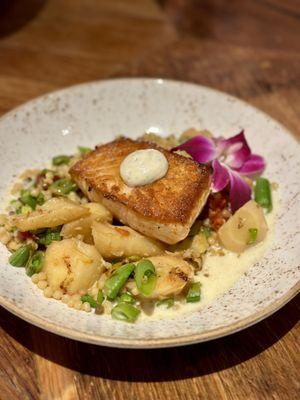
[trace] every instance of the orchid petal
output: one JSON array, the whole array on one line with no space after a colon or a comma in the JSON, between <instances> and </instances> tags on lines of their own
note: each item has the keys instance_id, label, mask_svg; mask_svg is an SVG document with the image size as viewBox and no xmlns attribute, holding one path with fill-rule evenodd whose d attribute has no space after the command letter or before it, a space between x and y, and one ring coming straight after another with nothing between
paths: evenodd
<instances>
[{"instance_id":1,"label":"orchid petal","mask_svg":"<svg viewBox=\"0 0 300 400\"><path fill-rule=\"evenodd\" d=\"M212 161L216 156L216 152L215 145L213 140L207 137L199 135L194 137L180 145L172 149L172 151L183 150L192 156L194 160L200 163L206 163Z\"/></svg>"},{"instance_id":2,"label":"orchid petal","mask_svg":"<svg viewBox=\"0 0 300 400\"><path fill-rule=\"evenodd\" d=\"M213 171L212 180L212 185L213 191L218 192L225 188L228 185L229 181L229 175L227 167L223 165L222 165L217 159L212 162Z\"/></svg>"},{"instance_id":3,"label":"orchid petal","mask_svg":"<svg viewBox=\"0 0 300 400\"><path fill-rule=\"evenodd\" d=\"M251 155L251 151L244 134L244 131L241 131L240 133L228 139L224 139L220 142L219 147L223 148L224 155L227 155L226 162L231 168L236 169L241 168L244 163L249 157Z\"/></svg>"},{"instance_id":4,"label":"orchid petal","mask_svg":"<svg viewBox=\"0 0 300 400\"><path fill-rule=\"evenodd\" d=\"M234 212L242 206L251 199L251 188L239 174L239 173L232 170L228 169L230 182L230 198L231 208L233 212Z\"/></svg>"},{"instance_id":5,"label":"orchid petal","mask_svg":"<svg viewBox=\"0 0 300 400\"><path fill-rule=\"evenodd\" d=\"M245 162L237 171L242 175L247 175L247 176L260 174L264 169L265 167L265 161L263 157L255 154L252 154Z\"/></svg>"}]
</instances>

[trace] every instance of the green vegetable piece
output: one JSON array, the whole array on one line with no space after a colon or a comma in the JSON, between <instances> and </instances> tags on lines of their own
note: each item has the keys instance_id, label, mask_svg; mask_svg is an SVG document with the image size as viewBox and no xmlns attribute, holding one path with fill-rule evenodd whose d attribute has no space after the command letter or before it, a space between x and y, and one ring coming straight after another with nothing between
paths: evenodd
<instances>
[{"instance_id":1,"label":"green vegetable piece","mask_svg":"<svg viewBox=\"0 0 300 400\"><path fill-rule=\"evenodd\" d=\"M88 302L92 308L96 308L98 304L96 300L91 296L87 294L82 296L81 295L81 300L84 304L84 302Z\"/></svg>"},{"instance_id":2,"label":"green vegetable piece","mask_svg":"<svg viewBox=\"0 0 300 400\"><path fill-rule=\"evenodd\" d=\"M135 281L138 289L141 294L145 296L150 296L153 291L156 285L157 279L155 268L153 264L150 260L141 260L137 265L135 269Z\"/></svg>"},{"instance_id":3,"label":"green vegetable piece","mask_svg":"<svg viewBox=\"0 0 300 400\"><path fill-rule=\"evenodd\" d=\"M107 296L107 298L111 301L115 299L122 288L133 271L136 265L128 263L130 264L127 264L123 265L116 270L110 278L106 280L105 285L104 285Z\"/></svg>"},{"instance_id":4,"label":"green vegetable piece","mask_svg":"<svg viewBox=\"0 0 300 400\"><path fill-rule=\"evenodd\" d=\"M32 208L28 205L23 205L22 207L21 205L20 212L22 214L27 214L31 212L32 212Z\"/></svg>"},{"instance_id":5,"label":"green vegetable piece","mask_svg":"<svg viewBox=\"0 0 300 400\"><path fill-rule=\"evenodd\" d=\"M60 195L66 195L73 191L75 191L77 190L77 186L74 182L69 179L65 178L63 178L53 182L50 186L50 187L54 192L55 194Z\"/></svg>"},{"instance_id":6,"label":"green vegetable piece","mask_svg":"<svg viewBox=\"0 0 300 400\"><path fill-rule=\"evenodd\" d=\"M60 230L56 229L48 229L44 232L42 232L39 236L39 238L38 243L43 245L46 246L51 245L49 244L53 241L61 241Z\"/></svg>"},{"instance_id":7,"label":"green vegetable piece","mask_svg":"<svg viewBox=\"0 0 300 400\"><path fill-rule=\"evenodd\" d=\"M267 178L259 177L256 181L254 192L255 201L263 207L267 209L267 212L270 212L272 209L272 204L271 187L269 182Z\"/></svg>"},{"instance_id":8,"label":"green vegetable piece","mask_svg":"<svg viewBox=\"0 0 300 400\"><path fill-rule=\"evenodd\" d=\"M23 205L27 205L31 207L32 210L35 210L37 203L37 199L33 196L31 195L29 190L22 190L21 192L20 201L21 201Z\"/></svg>"},{"instance_id":9,"label":"green vegetable piece","mask_svg":"<svg viewBox=\"0 0 300 400\"><path fill-rule=\"evenodd\" d=\"M249 239L247 243L249 245L255 244L257 239L258 229L256 228L251 228L248 230L249 234Z\"/></svg>"},{"instance_id":10,"label":"green vegetable piece","mask_svg":"<svg viewBox=\"0 0 300 400\"><path fill-rule=\"evenodd\" d=\"M167 299L161 300L156 303L156 306L164 306L169 309L170 308L174 305L174 300L173 298L169 298Z\"/></svg>"},{"instance_id":11,"label":"green vegetable piece","mask_svg":"<svg viewBox=\"0 0 300 400\"><path fill-rule=\"evenodd\" d=\"M70 156L64 155L59 155L52 158L52 164L55 166L65 165L68 164L71 158Z\"/></svg>"},{"instance_id":12,"label":"green vegetable piece","mask_svg":"<svg viewBox=\"0 0 300 400\"><path fill-rule=\"evenodd\" d=\"M140 310L135 307L131 304L123 302L118 304L112 309L112 310L111 314L114 319L131 323L135 322L139 315L140 314Z\"/></svg>"},{"instance_id":13,"label":"green vegetable piece","mask_svg":"<svg viewBox=\"0 0 300 400\"><path fill-rule=\"evenodd\" d=\"M200 289L201 285L200 282L196 282L192 284L188 292L186 299L187 302L196 302L200 301Z\"/></svg>"},{"instance_id":14,"label":"green vegetable piece","mask_svg":"<svg viewBox=\"0 0 300 400\"><path fill-rule=\"evenodd\" d=\"M78 146L78 148L79 152L83 155L87 154L92 151L92 149L88 147Z\"/></svg>"},{"instance_id":15,"label":"green vegetable piece","mask_svg":"<svg viewBox=\"0 0 300 400\"><path fill-rule=\"evenodd\" d=\"M39 205L43 205L45 202L45 198L43 194L43 193L40 192L36 198L37 204Z\"/></svg>"},{"instance_id":16,"label":"green vegetable piece","mask_svg":"<svg viewBox=\"0 0 300 400\"><path fill-rule=\"evenodd\" d=\"M9 204L16 209L21 206L21 202L19 200L13 199L15 200L11 200Z\"/></svg>"},{"instance_id":17,"label":"green vegetable piece","mask_svg":"<svg viewBox=\"0 0 300 400\"><path fill-rule=\"evenodd\" d=\"M104 299L104 295L102 290L100 289L99 289L97 297L97 304L100 305L103 303Z\"/></svg>"},{"instance_id":18,"label":"green vegetable piece","mask_svg":"<svg viewBox=\"0 0 300 400\"><path fill-rule=\"evenodd\" d=\"M32 248L31 245L26 245L21 247L12 254L9 258L9 262L12 266L17 267L24 267L26 264L30 256Z\"/></svg>"},{"instance_id":19,"label":"green vegetable piece","mask_svg":"<svg viewBox=\"0 0 300 400\"><path fill-rule=\"evenodd\" d=\"M135 304L136 301L132 294L128 292L121 294L120 299L119 297L119 302L123 302L133 304Z\"/></svg>"},{"instance_id":20,"label":"green vegetable piece","mask_svg":"<svg viewBox=\"0 0 300 400\"><path fill-rule=\"evenodd\" d=\"M204 226L201 226L200 232L204 234L206 238L209 238L211 235L211 229L209 227L202 225Z\"/></svg>"},{"instance_id":21,"label":"green vegetable piece","mask_svg":"<svg viewBox=\"0 0 300 400\"><path fill-rule=\"evenodd\" d=\"M44 169L39 173L44 176L49 172L54 172L49 169L46 168Z\"/></svg>"},{"instance_id":22,"label":"green vegetable piece","mask_svg":"<svg viewBox=\"0 0 300 400\"><path fill-rule=\"evenodd\" d=\"M38 273L42 270L44 258L44 252L42 251L36 251L31 257L27 263L25 269L26 267L26 272L28 276L31 276Z\"/></svg>"}]
</instances>

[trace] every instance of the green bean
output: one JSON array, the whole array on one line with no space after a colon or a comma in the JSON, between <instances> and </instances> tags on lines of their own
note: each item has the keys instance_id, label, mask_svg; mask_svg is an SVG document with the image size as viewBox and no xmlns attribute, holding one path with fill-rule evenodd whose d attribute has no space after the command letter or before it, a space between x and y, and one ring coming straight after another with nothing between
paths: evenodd
<instances>
[{"instance_id":1,"label":"green bean","mask_svg":"<svg viewBox=\"0 0 300 400\"><path fill-rule=\"evenodd\" d=\"M54 172L51 170L46 168L44 169L40 172L40 176L41 175L45 176L48 172Z\"/></svg>"},{"instance_id":2,"label":"green bean","mask_svg":"<svg viewBox=\"0 0 300 400\"><path fill-rule=\"evenodd\" d=\"M135 269L135 281L138 289L141 294L145 296L150 296L153 291L156 285L157 279L155 268L153 264L150 260L141 260L137 265Z\"/></svg>"},{"instance_id":3,"label":"green bean","mask_svg":"<svg viewBox=\"0 0 300 400\"><path fill-rule=\"evenodd\" d=\"M103 303L104 299L104 295L102 290L100 288L97 295L97 304L100 305Z\"/></svg>"},{"instance_id":4,"label":"green bean","mask_svg":"<svg viewBox=\"0 0 300 400\"><path fill-rule=\"evenodd\" d=\"M27 245L23 246L17 250L10 256L9 261L10 264L15 267L24 267L26 264L30 256L32 248L31 245Z\"/></svg>"},{"instance_id":5,"label":"green bean","mask_svg":"<svg viewBox=\"0 0 300 400\"><path fill-rule=\"evenodd\" d=\"M82 296L81 295L81 300L84 304L84 302L88 302L92 308L96 308L98 304L96 300L91 296L87 294Z\"/></svg>"},{"instance_id":6,"label":"green bean","mask_svg":"<svg viewBox=\"0 0 300 400\"><path fill-rule=\"evenodd\" d=\"M38 242L43 245L46 246L51 245L49 244L53 241L59 241L61 240L60 231L59 229L48 229L37 236L39 236Z\"/></svg>"},{"instance_id":7,"label":"green bean","mask_svg":"<svg viewBox=\"0 0 300 400\"><path fill-rule=\"evenodd\" d=\"M75 191L77 190L77 186L74 182L69 179L65 178L63 178L54 182L50 185L50 189L52 189L56 195L66 195L73 191Z\"/></svg>"},{"instance_id":8,"label":"green bean","mask_svg":"<svg viewBox=\"0 0 300 400\"><path fill-rule=\"evenodd\" d=\"M169 298L167 299L161 300L156 303L156 306L165 306L167 308L171 308L174 304L174 300L173 298Z\"/></svg>"},{"instance_id":9,"label":"green bean","mask_svg":"<svg viewBox=\"0 0 300 400\"><path fill-rule=\"evenodd\" d=\"M31 207L32 210L35 210L37 203L37 199L33 196L31 195L29 190L23 190L21 191L20 200L23 204L23 205L27 205Z\"/></svg>"},{"instance_id":10,"label":"green bean","mask_svg":"<svg viewBox=\"0 0 300 400\"><path fill-rule=\"evenodd\" d=\"M202 225L204 226L201 226L200 232L204 234L206 238L209 238L211 235L211 229L209 227Z\"/></svg>"},{"instance_id":11,"label":"green bean","mask_svg":"<svg viewBox=\"0 0 300 400\"><path fill-rule=\"evenodd\" d=\"M83 155L87 154L92 151L92 149L88 147L80 146L78 146L78 148L79 152Z\"/></svg>"},{"instance_id":12,"label":"green bean","mask_svg":"<svg viewBox=\"0 0 300 400\"><path fill-rule=\"evenodd\" d=\"M44 252L42 251L36 251L31 257L27 263L26 266L26 272L28 276L31 276L38 273L42 270L44 258Z\"/></svg>"},{"instance_id":13,"label":"green bean","mask_svg":"<svg viewBox=\"0 0 300 400\"><path fill-rule=\"evenodd\" d=\"M269 183L268 179L261 177L259 177L256 181L255 187L254 190L255 201L263 207L267 209L269 213L272 209L272 200L270 183Z\"/></svg>"},{"instance_id":14,"label":"green bean","mask_svg":"<svg viewBox=\"0 0 300 400\"><path fill-rule=\"evenodd\" d=\"M257 239L258 229L256 228L250 228L249 230L248 228L249 235L249 239L247 243L249 245L251 245L255 243Z\"/></svg>"},{"instance_id":15,"label":"green bean","mask_svg":"<svg viewBox=\"0 0 300 400\"><path fill-rule=\"evenodd\" d=\"M52 163L54 166L58 166L68 164L71 158L70 156L64 155L59 155L52 158Z\"/></svg>"},{"instance_id":16,"label":"green bean","mask_svg":"<svg viewBox=\"0 0 300 400\"><path fill-rule=\"evenodd\" d=\"M28 205L23 205L22 207L21 205L20 212L22 214L27 214L33 211L31 207Z\"/></svg>"},{"instance_id":17,"label":"green bean","mask_svg":"<svg viewBox=\"0 0 300 400\"><path fill-rule=\"evenodd\" d=\"M130 264L127 264L123 265L116 270L110 278L106 280L104 287L107 295L107 298L111 301L115 299L122 288L133 271L136 265L128 263Z\"/></svg>"},{"instance_id":18,"label":"green bean","mask_svg":"<svg viewBox=\"0 0 300 400\"><path fill-rule=\"evenodd\" d=\"M128 303L123 302L116 305L112 310L111 314L114 319L131 323L135 322L138 317L140 313L140 310Z\"/></svg>"},{"instance_id":19,"label":"green bean","mask_svg":"<svg viewBox=\"0 0 300 400\"><path fill-rule=\"evenodd\" d=\"M36 198L37 204L39 205L43 205L45 202L45 198L43 194L43 193L40 192Z\"/></svg>"},{"instance_id":20,"label":"green bean","mask_svg":"<svg viewBox=\"0 0 300 400\"><path fill-rule=\"evenodd\" d=\"M201 285L200 282L196 282L192 284L188 292L186 299L187 302L198 302L200 299L200 289Z\"/></svg>"},{"instance_id":21,"label":"green bean","mask_svg":"<svg viewBox=\"0 0 300 400\"><path fill-rule=\"evenodd\" d=\"M127 303L134 304L136 301L132 294L128 292L121 294L121 296L119 298L119 302L123 302Z\"/></svg>"}]
</instances>

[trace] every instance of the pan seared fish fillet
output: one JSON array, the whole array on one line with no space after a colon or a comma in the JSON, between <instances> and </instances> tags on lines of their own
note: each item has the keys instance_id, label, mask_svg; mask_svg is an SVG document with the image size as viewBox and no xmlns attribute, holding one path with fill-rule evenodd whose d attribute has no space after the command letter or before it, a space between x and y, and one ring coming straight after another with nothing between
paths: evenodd
<instances>
[{"instance_id":1,"label":"pan seared fish fillet","mask_svg":"<svg viewBox=\"0 0 300 400\"><path fill-rule=\"evenodd\" d=\"M190 228L202 209L209 195L210 181L210 174L209 167L200 165L190 159L163 149L152 143L124 138L120 138L112 142L99 146L84 158L71 167L70 174L74 180L90 200L101 202L119 221L148 236L162 241L169 244L173 244L184 239L188 235ZM166 176L155 182L147 185L133 188L126 185L120 177L120 165L126 156L135 150L153 148L162 152L168 160L169 168Z\"/></svg>"}]
</instances>

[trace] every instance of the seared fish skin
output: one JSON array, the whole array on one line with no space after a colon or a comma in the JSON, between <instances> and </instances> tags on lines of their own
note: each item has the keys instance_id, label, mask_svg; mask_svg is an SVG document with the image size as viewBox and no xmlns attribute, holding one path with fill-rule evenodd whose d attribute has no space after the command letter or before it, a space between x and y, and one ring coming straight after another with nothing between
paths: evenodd
<instances>
[{"instance_id":1,"label":"seared fish skin","mask_svg":"<svg viewBox=\"0 0 300 400\"><path fill-rule=\"evenodd\" d=\"M209 167L198 164L192 160L160 148L152 143L125 138L121 138L112 142L99 146L91 153L71 167L70 174L74 180L91 201L99 201L118 219L126 225L150 237L158 239L169 244L173 244L184 239L188 234L191 226L205 204L210 189L210 172ZM147 185L133 188L126 185L120 177L120 165L126 156L135 150L153 148L162 152L168 160L169 168L166 176L155 182Z\"/></svg>"}]
</instances>

